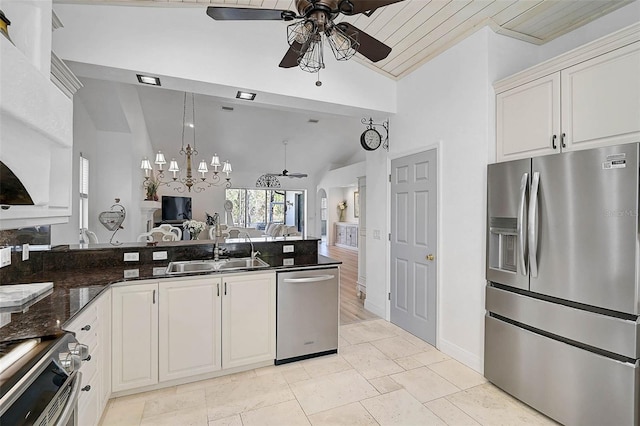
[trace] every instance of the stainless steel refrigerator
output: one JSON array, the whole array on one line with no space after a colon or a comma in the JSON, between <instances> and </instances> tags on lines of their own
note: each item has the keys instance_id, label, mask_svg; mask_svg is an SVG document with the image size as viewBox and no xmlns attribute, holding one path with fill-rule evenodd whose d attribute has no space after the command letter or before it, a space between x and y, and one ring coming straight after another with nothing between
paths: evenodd
<instances>
[{"instance_id":1,"label":"stainless steel refrigerator","mask_svg":"<svg viewBox=\"0 0 640 426\"><path fill-rule=\"evenodd\" d=\"M495 385L559 422L571 425L640 425L640 297L639 168L640 144L634 143L588 150L572 152L488 165L488 188L485 344L485 376Z\"/></svg>"}]
</instances>

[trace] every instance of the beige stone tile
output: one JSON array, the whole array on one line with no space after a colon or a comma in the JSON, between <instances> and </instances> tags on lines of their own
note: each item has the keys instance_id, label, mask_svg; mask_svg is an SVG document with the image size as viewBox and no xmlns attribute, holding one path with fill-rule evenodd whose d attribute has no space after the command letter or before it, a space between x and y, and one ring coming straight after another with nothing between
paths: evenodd
<instances>
[{"instance_id":1,"label":"beige stone tile","mask_svg":"<svg viewBox=\"0 0 640 426\"><path fill-rule=\"evenodd\" d=\"M313 426L340 426L344 425L355 426L368 426L379 425L366 409L358 402L353 403L322 412L309 416L309 420Z\"/></svg>"},{"instance_id":2,"label":"beige stone tile","mask_svg":"<svg viewBox=\"0 0 640 426\"><path fill-rule=\"evenodd\" d=\"M292 362L294 363L289 363L278 365L274 365L263 367L253 370L256 376L278 373L283 373L290 370L302 368L299 362Z\"/></svg>"},{"instance_id":3,"label":"beige stone tile","mask_svg":"<svg viewBox=\"0 0 640 426\"><path fill-rule=\"evenodd\" d=\"M209 387L215 386L234 381L242 380L256 376L255 370L250 370L246 371L222 376L214 378L203 380L176 386L176 393L189 392L199 389L205 389Z\"/></svg>"},{"instance_id":4,"label":"beige stone tile","mask_svg":"<svg viewBox=\"0 0 640 426\"><path fill-rule=\"evenodd\" d=\"M470 368L455 360L451 359L437 363L431 364L427 367L434 371L461 389L467 389L487 382L487 380L480 374Z\"/></svg>"},{"instance_id":5,"label":"beige stone tile","mask_svg":"<svg viewBox=\"0 0 640 426\"><path fill-rule=\"evenodd\" d=\"M376 390L382 394L391 392L402 388L402 386L398 383L389 377L387 376L377 378L368 380L376 389Z\"/></svg>"},{"instance_id":6,"label":"beige stone tile","mask_svg":"<svg viewBox=\"0 0 640 426\"><path fill-rule=\"evenodd\" d=\"M342 357L366 379L370 379L404 371L405 370L389 358L375 347L369 343L363 343L346 347L342 353Z\"/></svg>"},{"instance_id":7,"label":"beige stone tile","mask_svg":"<svg viewBox=\"0 0 640 426\"><path fill-rule=\"evenodd\" d=\"M132 403L144 402L151 399L157 399L161 397L171 395L175 395L177 387L173 386L153 391L149 391L120 397L113 399L112 403L117 406L126 405Z\"/></svg>"},{"instance_id":8,"label":"beige stone tile","mask_svg":"<svg viewBox=\"0 0 640 426\"><path fill-rule=\"evenodd\" d=\"M395 332L387 326L387 322L383 320L374 320L372 321L368 321L341 327L340 334L341 337L351 344L355 344L373 341L392 337L396 336Z\"/></svg>"},{"instance_id":9,"label":"beige stone tile","mask_svg":"<svg viewBox=\"0 0 640 426\"><path fill-rule=\"evenodd\" d=\"M306 425L310 425L304 412L296 400L293 400L247 412L241 413L242 423L245 426L278 426L285 425L289 426Z\"/></svg>"},{"instance_id":10,"label":"beige stone tile","mask_svg":"<svg viewBox=\"0 0 640 426\"><path fill-rule=\"evenodd\" d=\"M424 364L417 360L412 356L406 356L408 357L403 357L395 359L394 362L395 362L399 365L405 370L409 370L421 367L425 366L424 365Z\"/></svg>"},{"instance_id":11,"label":"beige stone tile","mask_svg":"<svg viewBox=\"0 0 640 426\"><path fill-rule=\"evenodd\" d=\"M444 361L450 359L450 357L443 353L435 349L429 350L421 352L412 356L412 358L423 365L427 366L435 363Z\"/></svg>"},{"instance_id":12,"label":"beige stone tile","mask_svg":"<svg viewBox=\"0 0 640 426\"><path fill-rule=\"evenodd\" d=\"M522 403L489 383L487 383L449 396L446 399L466 413L475 420L483 425L514 425L519 424L554 425L557 423Z\"/></svg>"},{"instance_id":13,"label":"beige stone tile","mask_svg":"<svg viewBox=\"0 0 640 426\"><path fill-rule=\"evenodd\" d=\"M397 331L396 332L398 336L402 337L417 347L424 350L431 350L436 349L434 346L414 335L396 326Z\"/></svg>"},{"instance_id":14,"label":"beige stone tile","mask_svg":"<svg viewBox=\"0 0 640 426\"><path fill-rule=\"evenodd\" d=\"M285 379L289 384L294 383L301 381L310 379L311 377L303 367L299 367L301 368L293 369L283 372L282 374Z\"/></svg>"},{"instance_id":15,"label":"beige stone tile","mask_svg":"<svg viewBox=\"0 0 640 426\"><path fill-rule=\"evenodd\" d=\"M433 412L448 425L455 426L477 426L479 424L464 412L445 398L441 398L425 403L424 405Z\"/></svg>"},{"instance_id":16,"label":"beige stone tile","mask_svg":"<svg viewBox=\"0 0 640 426\"><path fill-rule=\"evenodd\" d=\"M294 399L294 396L282 374L278 373L246 378L206 388L206 399L209 420L217 420L247 411L260 408Z\"/></svg>"},{"instance_id":17,"label":"beige stone tile","mask_svg":"<svg viewBox=\"0 0 640 426\"><path fill-rule=\"evenodd\" d=\"M378 395L378 393L356 370L348 370L291 384L290 387L298 401L307 415L313 414L363 399Z\"/></svg>"},{"instance_id":18,"label":"beige stone tile","mask_svg":"<svg viewBox=\"0 0 640 426\"><path fill-rule=\"evenodd\" d=\"M306 370L310 377L318 377L338 372L352 369L352 366L340 355L328 355L301 361L300 360L300 365Z\"/></svg>"},{"instance_id":19,"label":"beige stone tile","mask_svg":"<svg viewBox=\"0 0 640 426\"><path fill-rule=\"evenodd\" d=\"M378 340L371 342L371 343L389 358L394 360L398 358L410 356L421 352L422 350L411 343L402 337L396 336L395 337Z\"/></svg>"},{"instance_id":20,"label":"beige stone tile","mask_svg":"<svg viewBox=\"0 0 640 426\"><path fill-rule=\"evenodd\" d=\"M144 409L145 401L141 399L129 402L126 404L117 405L111 401L108 409L103 417L101 424L105 426L136 426L140 423Z\"/></svg>"},{"instance_id":21,"label":"beige stone tile","mask_svg":"<svg viewBox=\"0 0 640 426\"><path fill-rule=\"evenodd\" d=\"M208 422L208 426L243 426L242 419L241 421L241 417L239 414L221 419L216 420L212 420Z\"/></svg>"},{"instance_id":22,"label":"beige stone tile","mask_svg":"<svg viewBox=\"0 0 640 426\"><path fill-rule=\"evenodd\" d=\"M155 416L162 414L189 408L206 408L205 391L204 389L200 389L189 392L178 393L171 395L162 396L156 399L150 399L145 402L143 418Z\"/></svg>"},{"instance_id":23,"label":"beige stone tile","mask_svg":"<svg viewBox=\"0 0 640 426\"><path fill-rule=\"evenodd\" d=\"M173 426L177 425L184 426L208 426L207 411L205 407L200 408L187 408L150 417L144 417L139 425L144 426Z\"/></svg>"},{"instance_id":24,"label":"beige stone tile","mask_svg":"<svg viewBox=\"0 0 640 426\"><path fill-rule=\"evenodd\" d=\"M444 425L446 424L432 412L418 401L404 389L401 389L396 391L361 401L361 403L373 416L376 421L381 425Z\"/></svg>"},{"instance_id":25,"label":"beige stone tile","mask_svg":"<svg viewBox=\"0 0 640 426\"><path fill-rule=\"evenodd\" d=\"M392 375L390 377L405 388L409 393L422 403L448 395L460 391L457 387L426 367L419 368Z\"/></svg>"},{"instance_id":26,"label":"beige stone tile","mask_svg":"<svg viewBox=\"0 0 640 426\"><path fill-rule=\"evenodd\" d=\"M347 340L342 337L339 337L338 344L339 353L343 348L344 348L350 345L350 344Z\"/></svg>"}]
</instances>

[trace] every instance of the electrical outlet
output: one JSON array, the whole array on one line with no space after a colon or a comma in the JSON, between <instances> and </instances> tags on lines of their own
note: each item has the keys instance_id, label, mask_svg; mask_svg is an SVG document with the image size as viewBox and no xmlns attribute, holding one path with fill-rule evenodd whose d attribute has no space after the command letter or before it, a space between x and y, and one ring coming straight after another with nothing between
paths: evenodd
<instances>
[{"instance_id":1,"label":"electrical outlet","mask_svg":"<svg viewBox=\"0 0 640 426\"><path fill-rule=\"evenodd\" d=\"M166 260L167 258L167 251L159 251L155 252L154 250L153 255L153 260Z\"/></svg>"},{"instance_id":2,"label":"electrical outlet","mask_svg":"<svg viewBox=\"0 0 640 426\"><path fill-rule=\"evenodd\" d=\"M8 247L0 249L0 268L7 266L11 264L11 247Z\"/></svg>"},{"instance_id":3,"label":"electrical outlet","mask_svg":"<svg viewBox=\"0 0 640 426\"><path fill-rule=\"evenodd\" d=\"M124 271L124 278L135 278L139 277L139 269L130 269Z\"/></svg>"},{"instance_id":4,"label":"electrical outlet","mask_svg":"<svg viewBox=\"0 0 640 426\"><path fill-rule=\"evenodd\" d=\"M373 233L373 238L379 240L380 240L380 230L374 230Z\"/></svg>"},{"instance_id":5,"label":"electrical outlet","mask_svg":"<svg viewBox=\"0 0 640 426\"><path fill-rule=\"evenodd\" d=\"M139 253L137 252L134 252L130 253L124 253L124 261L139 261Z\"/></svg>"},{"instance_id":6,"label":"electrical outlet","mask_svg":"<svg viewBox=\"0 0 640 426\"><path fill-rule=\"evenodd\" d=\"M283 253L293 253L294 251L294 245L283 245Z\"/></svg>"},{"instance_id":7,"label":"electrical outlet","mask_svg":"<svg viewBox=\"0 0 640 426\"><path fill-rule=\"evenodd\" d=\"M29 244L27 243L22 245L22 261L30 260L29 259Z\"/></svg>"},{"instance_id":8,"label":"electrical outlet","mask_svg":"<svg viewBox=\"0 0 640 426\"><path fill-rule=\"evenodd\" d=\"M166 273L166 268L164 267L154 267L153 270L153 276L161 275L165 275Z\"/></svg>"},{"instance_id":9,"label":"electrical outlet","mask_svg":"<svg viewBox=\"0 0 640 426\"><path fill-rule=\"evenodd\" d=\"M294 259L292 258L286 258L288 259L283 259L283 266L293 266L294 264Z\"/></svg>"}]
</instances>

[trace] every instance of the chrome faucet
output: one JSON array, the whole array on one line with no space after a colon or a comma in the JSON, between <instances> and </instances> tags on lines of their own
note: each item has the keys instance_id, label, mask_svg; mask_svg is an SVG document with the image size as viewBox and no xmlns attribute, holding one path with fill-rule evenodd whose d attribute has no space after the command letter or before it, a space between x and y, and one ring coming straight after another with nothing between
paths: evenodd
<instances>
[{"instance_id":1,"label":"chrome faucet","mask_svg":"<svg viewBox=\"0 0 640 426\"><path fill-rule=\"evenodd\" d=\"M238 235L239 236L242 234L246 235L246 237L249 241L251 245L251 257L252 259L256 257L261 254L259 251L254 251L254 246L250 236L248 232L244 231L240 231Z\"/></svg>"},{"instance_id":2,"label":"chrome faucet","mask_svg":"<svg viewBox=\"0 0 640 426\"><path fill-rule=\"evenodd\" d=\"M216 211L213 215L213 224L215 232L215 237L221 237L222 235L220 227L220 220L219 215Z\"/></svg>"}]
</instances>

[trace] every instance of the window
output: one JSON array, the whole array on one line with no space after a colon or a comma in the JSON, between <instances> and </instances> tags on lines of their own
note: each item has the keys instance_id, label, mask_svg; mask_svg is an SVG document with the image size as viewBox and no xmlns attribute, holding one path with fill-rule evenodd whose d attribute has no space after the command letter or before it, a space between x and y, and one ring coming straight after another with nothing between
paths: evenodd
<instances>
[{"instance_id":1,"label":"window","mask_svg":"<svg viewBox=\"0 0 640 426\"><path fill-rule=\"evenodd\" d=\"M79 170L79 225L81 240L84 238L83 229L89 229L88 219L89 215L88 211L89 195L89 160L81 155L80 153ZM81 242L88 243L88 241L80 241Z\"/></svg>"},{"instance_id":2,"label":"window","mask_svg":"<svg viewBox=\"0 0 640 426\"><path fill-rule=\"evenodd\" d=\"M226 200L230 200L233 206L232 211L233 224L227 225L241 227L254 228L264 230L268 223L279 223L297 227L299 232L303 232L304 219L302 215L304 211L304 190L290 191L270 189L246 189L235 188L226 190ZM288 201L291 199L296 202Z\"/></svg>"}]
</instances>

